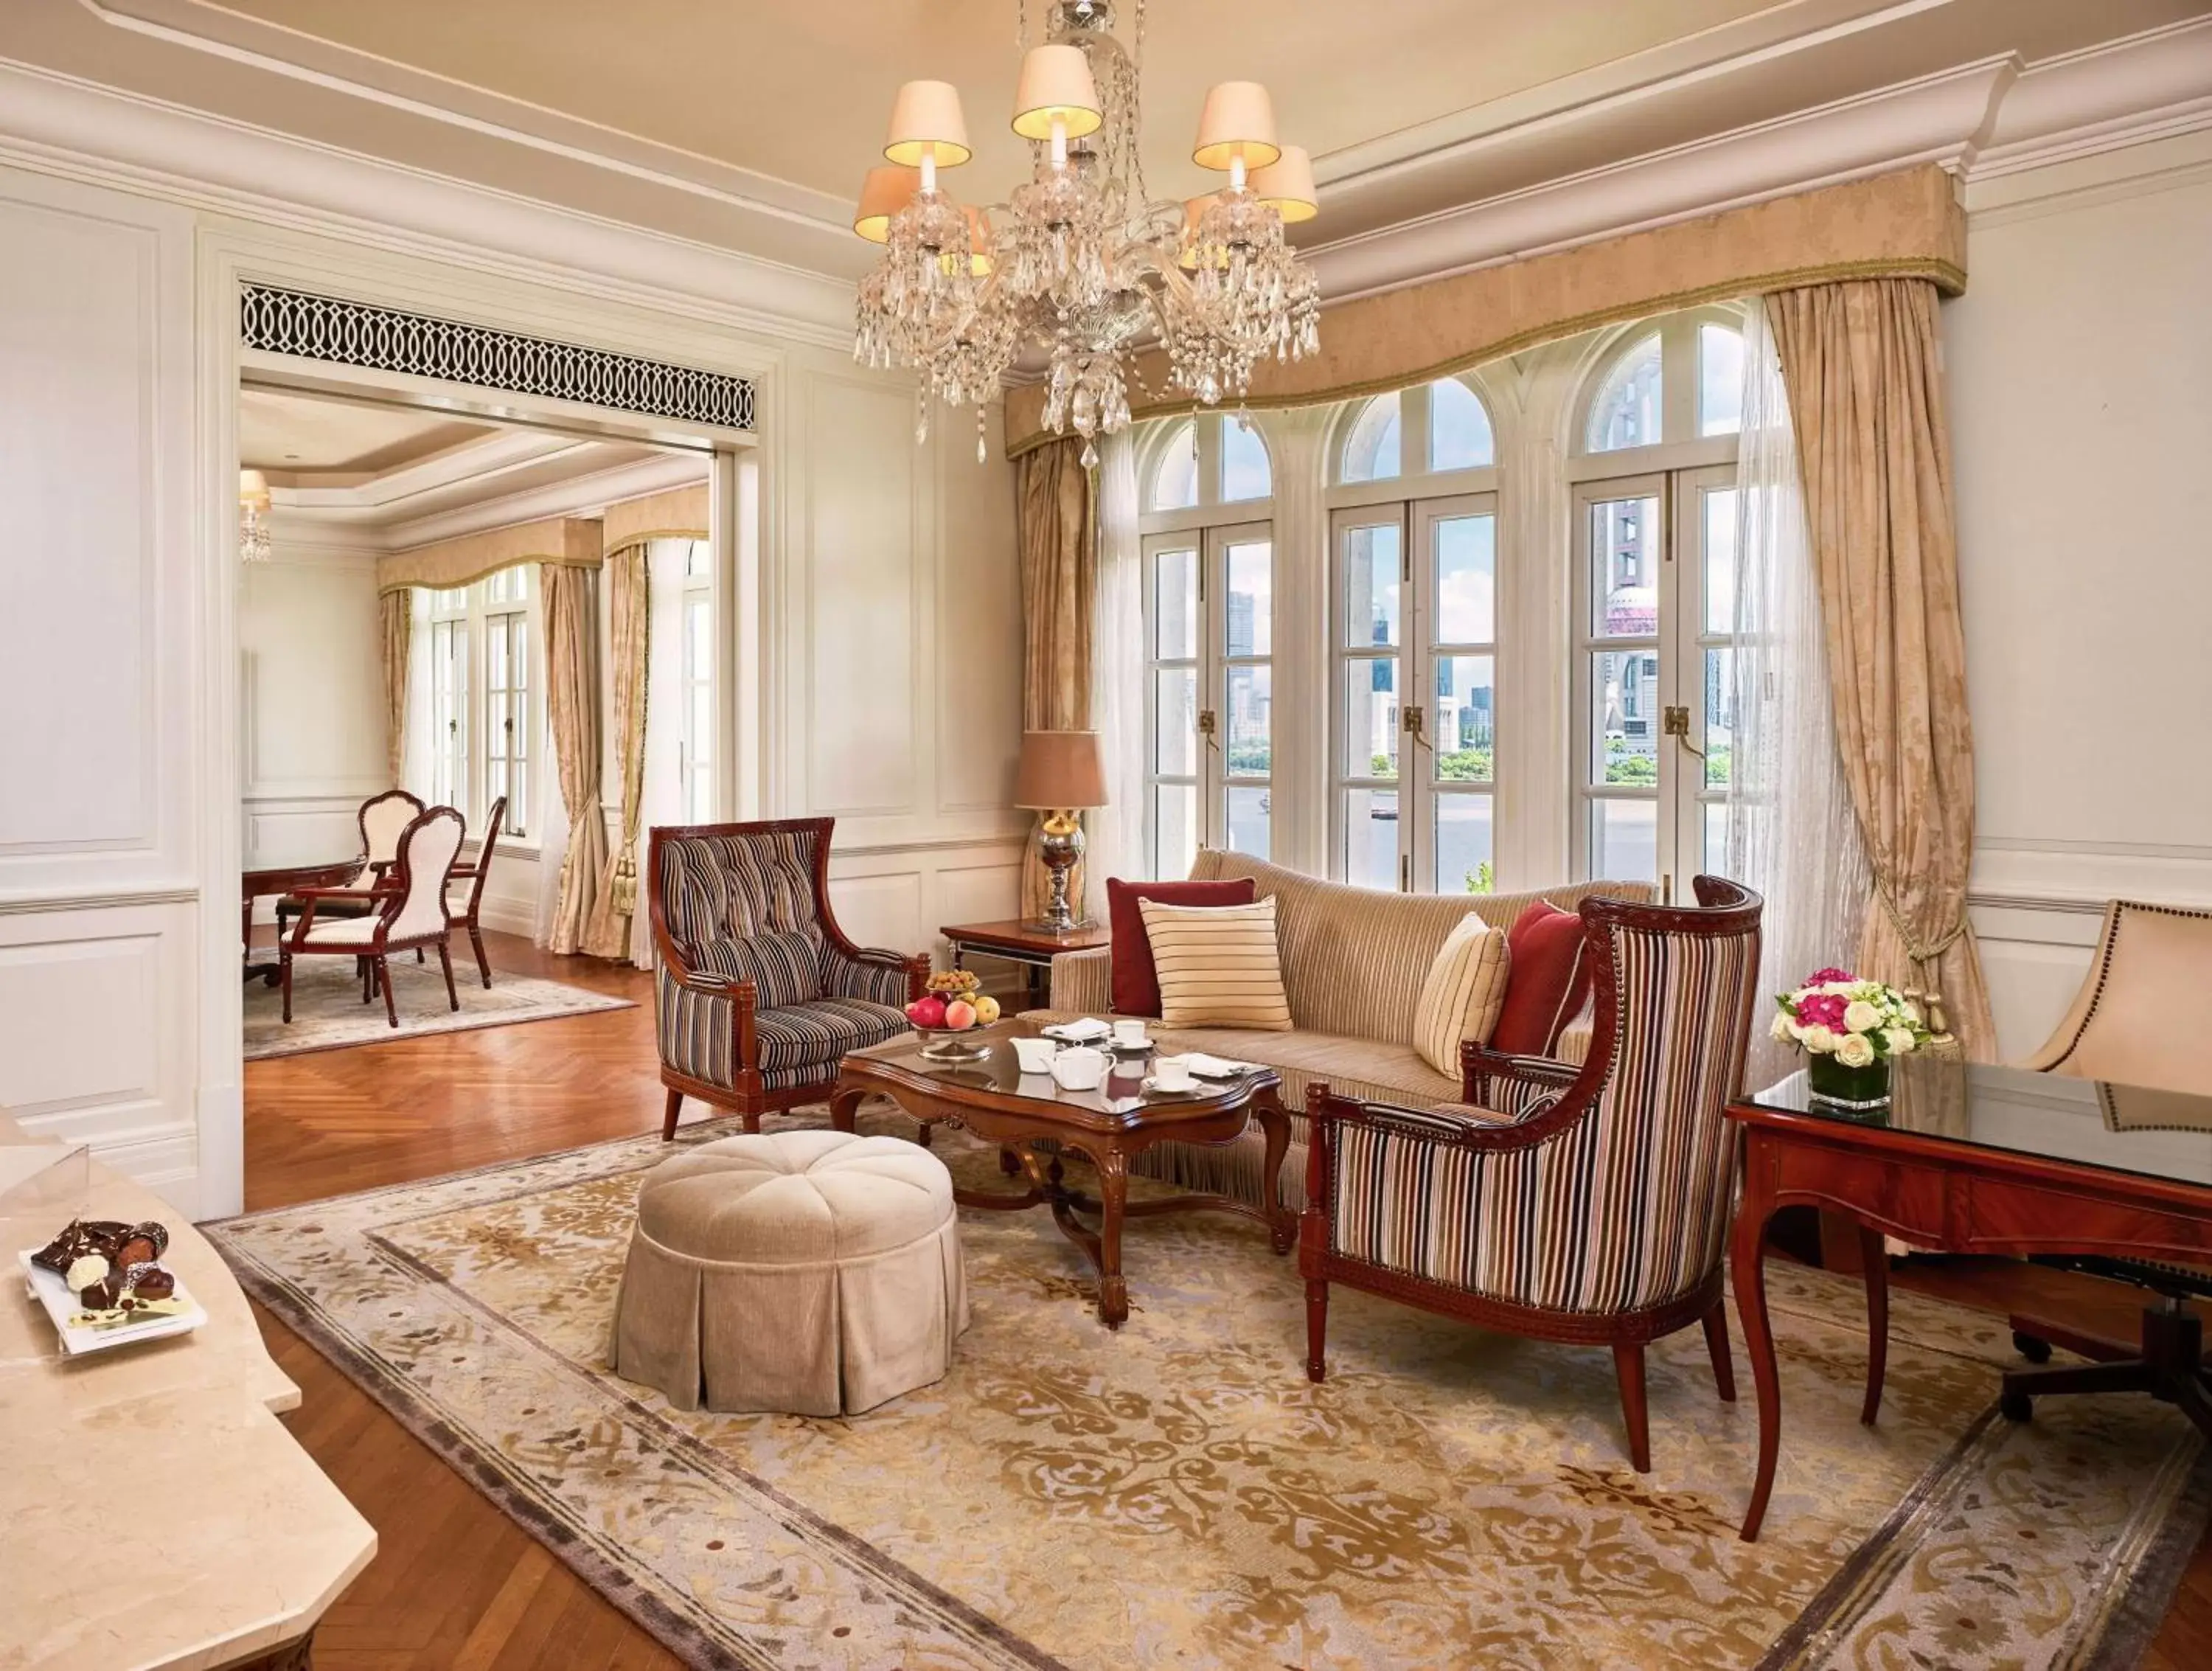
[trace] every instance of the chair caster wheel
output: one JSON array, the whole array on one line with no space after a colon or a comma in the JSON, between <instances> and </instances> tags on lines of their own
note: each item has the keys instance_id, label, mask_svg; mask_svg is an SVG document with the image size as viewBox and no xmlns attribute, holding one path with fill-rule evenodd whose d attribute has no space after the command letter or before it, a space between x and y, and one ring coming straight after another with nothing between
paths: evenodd
<instances>
[{"instance_id":1,"label":"chair caster wheel","mask_svg":"<svg viewBox=\"0 0 2212 1671\"><path fill-rule=\"evenodd\" d=\"M2007 1420L2016 1423L2027 1423L2032 1419L2033 1401L2029 1395L2008 1388L2001 1393L1999 1402L2000 1412Z\"/></svg>"},{"instance_id":2,"label":"chair caster wheel","mask_svg":"<svg viewBox=\"0 0 2212 1671\"><path fill-rule=\"evenodd\" d=\"M2011 1338L2014 1347L2030 1364L2043 1364L2049 1361L2053 1352L2050 1342L2015 1329Z\"/></svg>"}]
</instances>

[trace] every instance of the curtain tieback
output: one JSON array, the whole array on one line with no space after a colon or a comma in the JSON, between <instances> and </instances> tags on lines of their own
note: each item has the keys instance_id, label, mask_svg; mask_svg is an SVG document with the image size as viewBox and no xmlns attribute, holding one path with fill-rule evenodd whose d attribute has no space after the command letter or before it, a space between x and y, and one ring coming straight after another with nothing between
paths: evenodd
<instances>
[{"instance_id":1,"label":"curtain tieback","mask_svg":"<svg viewBox=\"0 0 2212 1671\"><path fill-rule=\"evenodd\" d=\"M1917 942L1913 932L1904 917L1887 884L1877 882L1876 895L1910 961L1917 965L1936 961L1969 932L1969 919L1963 906L1958 921L1943 934L1923 945Z\"/></svg>"},{"instance_id":2,"label":"curtain tieback","mask_svg":"<svg viewBox=\"0 0 2212 1671\"><path fill-rule=\"evenodd\" d=\"M634 842L627 842L615 866L611 884L612 907L616 913L624 916L635 916L637 900L637 875L635 867Z\"/></svg>"}]
</instances>

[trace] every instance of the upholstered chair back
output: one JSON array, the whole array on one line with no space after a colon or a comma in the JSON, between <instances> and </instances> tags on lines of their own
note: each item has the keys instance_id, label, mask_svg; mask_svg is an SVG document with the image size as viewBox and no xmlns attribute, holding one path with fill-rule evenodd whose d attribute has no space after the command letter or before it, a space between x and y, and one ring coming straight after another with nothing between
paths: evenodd
<instances>
[{"instance_id":1,"label":"upholstered chair back","mask_svg":"<svg viewBox=\"0 0 2212 1671\"><path fill-rule=\"evenodd\" d=\"M396 859L400 836L425 810L425 803L406 790L395 788L364 800L359 810L358 818L365 863L350 886L365 889L375 884L381 866L388 866Z\"/></svg>"},{"instance_id":2,"label":"upholstered chair back","mask_svg":"<svg viewBox=\"0 0 2212 1671\"><path fill-rule=\"evenodd\" d=\"M1538 891L1503 894L1416 894L1366 889L1322 880L1239 854L1202 848L1189 872L1193 880L1251 878L1258 897L1276 900L1278 951L1293 1024L1298 1029L1359 1036L1387 1043L1410 1044L1422 985L1436 954L1451 932L1471 911L1494 927L1510 927L1527 906L1539 898L1571 913L1585 897L1601 896L1635 902L1650 901L1653 891L1649 884L1597 880Z\"/></svg>"},{"instance_id":3,"label":"upholstered chair back","mask_svg":"<svg viewBox=\"0 0 2212 1671\"><path fill-rule=\"evenodd\" d=\"M1592 897L1580 907L1595 969L1595 1029L1589 1058L1570 1099L1597 1080L1592 1111L1563 1137L1551 1176L1571 1183L1548 1207L1545 1282L1552 1303L1571 1310L1620 1311L1652 1306L1692 1290L1717 1267L1724 1250L1733 1200L1738 1138L1723 1109L1739 1091L1753 1012L1763 901L1735 883L1701 875L1695 881L1700 908L1667 908Z\"/></svg>"},{"instance_id":4,"label":"upholstered chair back","mask_svg":"<svg viewBox=\"0 0 2212 1671\"><path fill-rule=\"evenodd\" d=\"M436 807L413 819L399 839L394 875L401 890L385 922L388 939L443 933L448 921L444 892L465 837L465 825L461 813L450 807Z\"/></svg>"},{"instance_id":5,"label":"upholstered chair back","mask_svg":"<svg viewBox=\"0 0 2212 1671\"><path fill-rule=\"evenodd\" d=\"M659 832L659 882L665 924L673 942L689 955L720 941L774 934L819 933L815 879L818 831L811 826L726 826L715 832Z\"/></svg>"},{"instance_id":6,"label":"upholstered chair back","mask_svg":"<svg viewBox=\"0 0 2212 1671\"><path fill-rule=\"evenodd\" d=\"M2212 911L2115 900L2108 904L2091 967L2069 1012L2042 1048L2023 1065L2033 1070L2212 1097L2212 1028L2203 1024L2193 1010L2198 995L2212 989Z\"/></svg>"}]
</instances>

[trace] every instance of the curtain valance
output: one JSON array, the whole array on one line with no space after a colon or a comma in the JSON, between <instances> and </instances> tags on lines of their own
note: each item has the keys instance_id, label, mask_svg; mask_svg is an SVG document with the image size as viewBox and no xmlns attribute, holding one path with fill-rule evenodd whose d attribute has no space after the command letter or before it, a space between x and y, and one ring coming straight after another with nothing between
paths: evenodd
<instances>
[{"instance_id":1,"label":"curtain valance","mask_svg":"<svg viewBox=\"0 0 2212 1671\"><path fill-rule=\"evenodd\" d=\"M416 586L444 590L469 584L498 570L524 562L595 568L603 562L605 546L601 522L597 519L552 518L507 526L386 556L377 562L377 581L380 593Z\"/></svg>"},{"instance_id":2,"label":"curtain valance","mask_svg":"<svg viewBox=\"0 0 2212 1671\"><path fill-rule=\"evenodd\" d=\"M1341 303L1324 314L1320 355L1292 364L1267 361L1256 368L1247 404L1255 408L1308 406L1412 386L1601 325L1682 307L1846 279L1909 276L1930 280L1948 295L1965 289L1965 222L1950 175L1932 164L1752 204L1540 256L1497 264ZM1054 438L1042 426L1045 387L1030 384L1006 394L1006 452L1016 456ZM1193 409L1188 396L1146 399L1133 380L1131 410L1140 419ZM1139 357L1143 386L1167 389L1166 359L1156 350Z\"/></svg>"},{"instance_id":3,"label":"curtain valance","mask_svg":"<svg viewBox=\"0 0 2212 1671\"><path fill-rule=\"evenodd\" d=\"M611 554L629 545L654 538L708 538L708 484L702 483L652 494L605 506L602 515L604 548Z\"/></svg>"}]
</instances>

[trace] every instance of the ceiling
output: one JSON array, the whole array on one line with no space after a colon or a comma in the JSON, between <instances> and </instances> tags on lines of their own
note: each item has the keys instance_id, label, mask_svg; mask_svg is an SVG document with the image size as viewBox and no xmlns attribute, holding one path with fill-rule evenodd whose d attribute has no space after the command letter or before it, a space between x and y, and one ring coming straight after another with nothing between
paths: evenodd
<instances>
[{"instance_id":1,"label":"ceiling","mask_svg":"<svg viewBox=\"0 0 2212 1671\"><path fill-rule=\"evenodd\" d=\"M874 252L849 233L850 205L902 79L941 76L960 87L977 158L947 183L969 202L1001 200L1024 164L1005 120L1018 65L1016 9L1026 3L1033 39L1047 0L0 0L0 58L348 151L844 281L863 272ZM1190 138L1206 85L1246 76L1269 85L1283 136L1315 153L1324 211L1297 236L1321 253L1661 156L1688 155L1747 129L1850 106L1877 92L1978 75L1942 145L1873 136L1846 157L1799 158L1796 179L1714 186L1718 192L1786 189L1826 170L1863 171L1930 157L1956 164L2005 125L1998 107L2043 64L2212 12L2212 0L1147 0L1144 57L1147 182L1159 196L1194 193L1214 179L1188 161ZM2198 91L2153 88L2141 101L2176 109ZM2081 122L2047 99L2022 98L2041 120ZM1625 186L1612 220L1632 224L1638 189ZM1119 0L1121 37L1133 39L1136 0ZM1419 273L1360 270L1357 289Z\"/></svg>"},{"instance_id":2,"label":"ceiling","mask_svg":"<svg viewBox=\"0 0 2212 1671\"><path fill-rule=\"evenodd\" d=\"M238 407L240 464L281 477L336 475L361 477L377 476L495 433L495 426L454 420L447 415L247 388L240 392Z\"/></svg>"}]
</instances>

